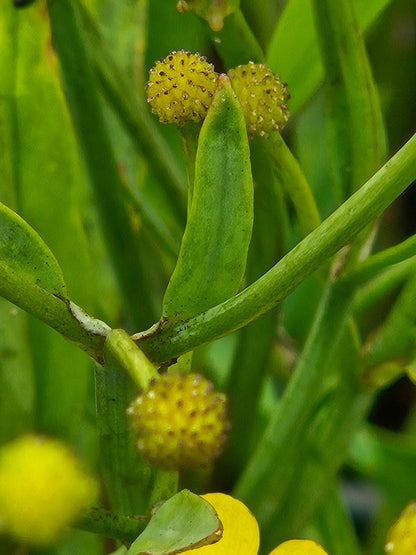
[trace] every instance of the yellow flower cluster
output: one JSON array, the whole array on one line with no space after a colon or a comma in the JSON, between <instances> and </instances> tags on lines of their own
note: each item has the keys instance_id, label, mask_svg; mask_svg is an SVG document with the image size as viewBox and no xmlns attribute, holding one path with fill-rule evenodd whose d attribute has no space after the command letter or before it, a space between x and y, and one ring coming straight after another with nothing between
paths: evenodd
<instances>
[{"instance_id":1,"label":"yellow flower cluster","mask_svg":"<svg viewBox=\"0 0 416 555\"><path fill-rule=\"evenodd\" d=\"M257 135L266 136L273 130L282 129L288 120L289 116L287 101L289 97L286 86L266 65L250 63L228 71L232 86L242 107L245 116L247 128L250 137Z\"/></svg>"},{"instance_id":2,"label":"yellow flower cluster","mask_svg":"<svg viewBox=\"0 0 416 555\"><path fill-rule=\"evenodd\" d=\"M153 382L150 387L133 402L127 410L134 431L137 437L137 449L152 463L165 470L176 470L207 465L218 456L225 441L228 424L226 416L226 400L224 395L214 391L213 384L199 374L190 374L166 373L158 380Z\"/></svg>"},{"instance_id":3,"label":"yellow flower cluster","mask_svg":"<svg viewBox=\"0 0 416 555\"><path fill-rule=\"evenodd\" d=\"M200 121L205 118L215 92L218 78L213 66L202 56L181 50L170 54L163 60L157 62L151 70L147 90L148 101L153 111L163 123L176 123L181 126L190 121ZM271 131L282 129L289 117L287 101L289 97L285 85L266 65L251 63L229 70L228 75L235 93L241 105L250 139L256 135L266 137Z\"/></svg>"},{"instance_id":4,"label":"yellow flower cluster","mask_svg":"<svg viewBox=\"0 0 416 555\"><path fill-rule=\"evenodd\" d=\"M216 87L217 74L211 64L207 62L205 57L181 50L170 54L163 60L156 62L155 66L151 69L147 89L148 100L154 113L158 115L161 122L166 123L174 122L181 126L190 121L199 121L204 118L211 103Z\"/></svg>"},{"instance_id":5,"label":"yellow flower cluster","mask_svg":"<svg viewBox=\"0 0 416 555\"><path fill-rule=\"evenodd\" d=\"M2 448L0 452L0 526L2 531L12 536L20 542L37 545L49 544L57 539L62 531L76 518L80 511L93 502L97 494L97 486L94 480L83 471L78 461L69 449L59 441L28 435L20 438Z\"/></svg>"}]
</instances>

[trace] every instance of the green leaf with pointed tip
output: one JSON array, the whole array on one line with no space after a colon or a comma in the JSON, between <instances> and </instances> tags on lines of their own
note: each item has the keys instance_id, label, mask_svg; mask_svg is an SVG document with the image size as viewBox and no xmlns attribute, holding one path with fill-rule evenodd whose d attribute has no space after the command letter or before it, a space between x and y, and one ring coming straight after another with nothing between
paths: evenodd
<instances>
[{"instance_id":1,"label":"green leaf with pointed tip","mask_svg":"<svg viewBox=\"0 0 416 555\"><path fill-rule=\"evenodd\" d=\"M244 275L253 222L253 189L247 133L243 114L227 77L219 77L220 83L200 132L196 157L193 195L187 223L180 250L178 261L165 294L163 305L163 316L181 319L200 313L234 295L238 290Z\"/></svg>"},{"instance_id":2,"label":"green leaf with pointed tip","mask_svg":"<svg viewBox=\"0 0 416 555\"><path fill-rule=\"evenodd\" d=\"M61 269L53 254L39 236L21 217L0 202L0 294L13 302L17 290L24 291L28 283L59 297L66 298L66 288Z\"/></svg>"},{"instance_id":3,"label":"green leaf with pointed tip","mask_svg":"<svg viewBox=\"0 0 416 555\"><path fill-rule=\"evenodd\" d=\"M214 509L207 501L187 490L183 490L167 501L157 510L144 531L131 546L127 555L171 555L213 543L222 537L222 526Z\"/></svg>"}]
</instances>

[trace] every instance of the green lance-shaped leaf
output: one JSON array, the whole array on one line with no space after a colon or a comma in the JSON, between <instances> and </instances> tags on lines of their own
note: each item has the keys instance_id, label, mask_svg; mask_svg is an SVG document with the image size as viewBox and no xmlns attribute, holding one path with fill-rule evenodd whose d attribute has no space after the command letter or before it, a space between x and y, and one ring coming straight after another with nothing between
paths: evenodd
<instances>
[{"instance_id":1,"label":"green lance-shaped leaf","mask_svg":"<svg viewBox=\"0 0 416 555\"><path fill-rule=\"evenodd\" d=\"M222 537L222 526L214 509L207 501L187 490L182 490L163 504L154 514L145 530L132 544L127 555L169 555L182 552L213 543Z\"/></svg>"},{"instance_id":2,"label":"green lance-shaped leaf","mask_svg":"<svg viewBox=\"0 0 416 555\"><path fill-rule=\"evenodd\" d=\"M110 329L106 324L89 316L68 299L65 284L60 266L52 253L41 238L20 216L0 202L0 295L11 302L30 313L69 339L75 342L97 360L101 361L105 338Z\"/></svg>"},{"instance_id":3,"label":"green lance-shaped leaf","mask_svg":"<svg viewBox=\"0 0 416 555\"><path fill-rule=\"evenodd\" d=\"M62 298L66 298L66 288L60 267L51 251L33 229L19 216L0 202L0 294L12 301L17 292L24 290L28 282L34 285Z\"/></svg>"},{"instance_id":4,"label":"green lance-shaped leaf","mask_svg":"<svg viewBox=\"0 0 416 555\"><path fill-rule=\"evenodd\" d=\"M163 305L163 315L167 318L181 319L200 313L234 295L238 290L244 274L253 221L253 190L248 142L244 118L239 104L231 88L228 77L222 74L211 106L201 129L196 158L194 190L192 201L176 267L166 290Z\"/></svg>"}]
</instances>

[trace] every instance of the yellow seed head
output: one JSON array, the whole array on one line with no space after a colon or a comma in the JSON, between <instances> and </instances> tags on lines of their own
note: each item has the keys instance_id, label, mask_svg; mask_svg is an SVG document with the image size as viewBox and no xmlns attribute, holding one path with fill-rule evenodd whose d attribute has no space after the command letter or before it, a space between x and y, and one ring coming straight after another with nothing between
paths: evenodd
<instances>
[{"instance_id":1,"label":"yellow seed head","mask_svg":"<svg viewBox=\"0 0 416 555\"><path fill-rule=\"evenodd\" d=\"M246 122L248 133L251 138L257 135L267 137L272 130L278 130L283 128L289 117L287 102L289 98L285 84L268 68L263 64L255 64L249 61L249 64L239 66L228 72L232 86L242 107Z\"/></svg>"},{"instance_id":2,"label":"yellow seed head","mask_svg":"<svg viewBox=\"0 0 416 555\"><path fill-rule=\"evenodd\" d=\"M185 375L174 373L166 373L158 380L153 382L150 387L133 402L127 410L134 431L137 437L137 449L153 464L165 470L181 470L186 468L206 466L219 455L225 441L228 424L226 417L226 401L224 395L214 391L213 384L197 373Z\"/></svg>"},{"instance_id":3,"label":"yellow seed head","mask_svg":"<svg viewBox=\"0 0 416 555\"><path fill-rule=\"evenodd\" d=\"M200 121L205 117L216 88L217 75L212 64L208 63L205 57L181 50L170 54L162 61L158 61L150 71L149 79L146 90L148 99L153 113L157 114L161 123L176 123L181 126L190 121Z\"/></svg>"},{"instance_id":4,"label":"yellow seed head","mask_svg":"<svg viewBox=\"0 0 416 555\"><path fill-rule=\"evenodd\" d=\"M61 442L30 435L26 435L3 447L0 453L0 528L20 542L37 545L49 544L57 539L64 528L76 518L80 511L93 502L97 494L97 486L94 480L84 473L78 461L69 449Z\"/></svg>"},{"instance_id":5,"label":"yellow seed head","mask_svg":"<svg viewBox=\"0 0 416 555\"><path fill-rule=\"evenodd\" d=\"M385 547L385 553L389 555L408 555L416 553L416 502L413 501L407 505L400 515L398 519L389 530Z\"/></svg>"}]
</instances>

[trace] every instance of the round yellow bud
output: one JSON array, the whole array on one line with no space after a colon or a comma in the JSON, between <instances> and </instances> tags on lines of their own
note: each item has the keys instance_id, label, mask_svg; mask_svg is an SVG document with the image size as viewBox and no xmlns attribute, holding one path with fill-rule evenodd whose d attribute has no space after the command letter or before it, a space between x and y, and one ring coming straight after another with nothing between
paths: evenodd
<instances>
[{"instance_id":1,"label":"round yellow bud","mask_svg":"<svg viewBox=\"0 0 416 555\"><path fill-rule=\"evenodd\" d=\"M408 555L416 553L416 502L413 501L407 505L400 515L398 519L389 530L385 546L385 553L391 555Z\"/></svg>"},{"instance_id":2,"label":"round yellow bud","mask_svg":"<svg viewBox=\"0 0 416 555\"><path fill-rule=\"evenodd\" d=\"M161 123L176 123L181 126L190 121L200 121L205 117L216 88L217 75L212 64L208 63L205 57L181 50L170 54L164 60L156 62L155 66L151 69L146 89L148 99L153 113L157 114Z\"/></svg>"},{"instance_id":3,"label":"round yellow bud","mask_svg":"<svg viewBox=\"0 0 416 555\"><path fill-rule=\"evenodd\" d=\"M219 455L224 444L228 427L226 416L226 401L224 395L214 391L213 384L200 375L196 374L183 375L176 373L166 373L158 380L151 383L150 387L133 402L127 410L133 429L137 436L137 447L144 457L157 466L165 470L181 470L186 468L206 466Z\"/></svg>"},{"instance_id":4,"label":"round yellow bud","mask_svg":"<svg viewBox=\"0 0 416 555\"><path fill-rule=\"evenodd\" d=\"M282 129L286 123L289 117L287 102L289 97L285 84L264 64L255 64L249 61L249 64L239 66L228 71L228 75L235 93L242 107L248 132L250 139L256 135L267 137L271 131Z\"/></svg>"},{"instance_id":5,"label":"round yellow bud","mask_svg":"<svg viewBox=\"0 0 416 555\"><path fill-rule=\"evenodd\" d=\"M269 554L271 555L327 555L327 554L320 545L315 542L311 540L290 540L281 544Z\"/></svg>"},{"instance_id":6,"label":"round yellow bud","mask_svg":"<svg viewBox=\"0 0 416 555\"><path fill-rule=\"evenodd\" d=\"M0 452L0 529L20 542L37 545L49 544L56 540L66 526L71 524L78 514L94 500L97 494L97 486L94 480L83 472L79 462L68 448L59 441L28 435L20 438L2 448Z\"/></svg>"}]
</instances>

